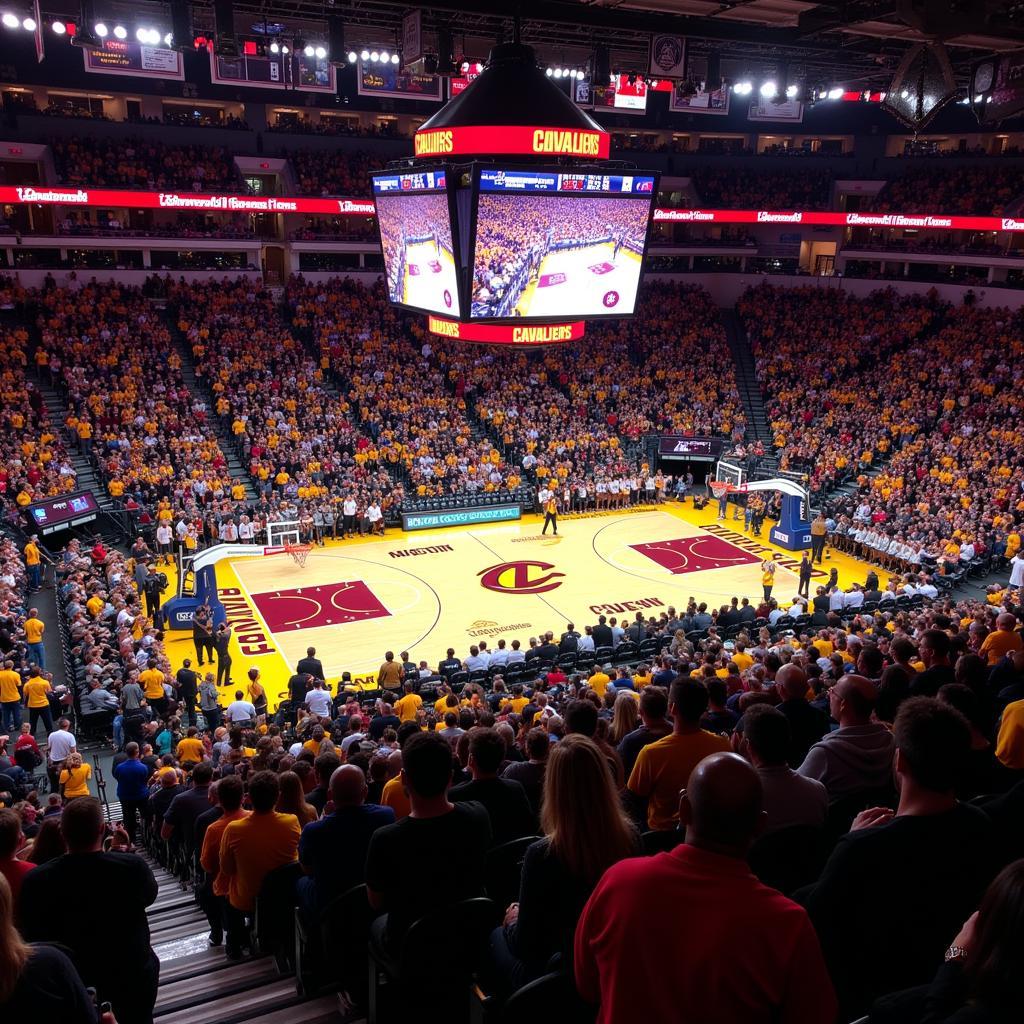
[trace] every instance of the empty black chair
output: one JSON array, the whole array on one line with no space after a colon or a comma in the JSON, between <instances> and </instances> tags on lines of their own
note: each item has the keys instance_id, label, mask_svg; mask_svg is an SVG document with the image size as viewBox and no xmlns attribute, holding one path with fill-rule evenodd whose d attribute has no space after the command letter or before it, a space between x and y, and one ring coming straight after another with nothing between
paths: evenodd
<instances>
[{"instance_id":1,"label":"empty black chair","mask_svg":"<svg viewBox=\"0 0 1024 1024\"><path fill-rule=\"evenodd\" d=\"M784 615L777 619L774 627L778 629L794 628L796 621L792 615Z\"/></svg>"},{"instance_id":2,"label":"empty black chair","mask_svg":"<svg viewBox=\"0 0 1024 1024\"><path fill-rule=\"evenodd\" d=\"M614 647L605 645L596 647L594 653L595 663L605 664L611 661L614 655Z\"/></svg>"},{"instance_id":3,"label":"empty black chair","mask_svg":"<svg viewBox=\"0 0 1024 1024\"><path fill-rule=\"evenodd\" d=\"M366 885L360 884L339 895L321 908L315 921L307 921L298 909L295 914L295 943L296 988L299 995L308 995L318 991L339 986L352 994L364 990L367 964L367 943L370 924L376 915L368 904Z\"/></svg>"},{"instance_id":4,"label":"empty black chair","mask_svg":"<svg viewBox=\"0 0 1024 1024\"><path fill-rule=\"evenodd\" d=\"M581 672L590 673L596 664L595 656L593 652L583 652L576 655L576 671Z\"/></svg>"},{"instance_id":5,"label":"empty black chair","mask_svg":"<svg viewBox=\"0 0 1024 1024\"><path fill-rule=\"evenodd\" d=\"M669 648L674 638L671 634L666 634L658 638L658 653L662 653L668 648Z\"/></svg>"},{"instance_id":6,"label":"empty black chair","mask_svg":"<svg viewBox=\"0 0 1024 1024\"><path fill-rule=\"evenodd\" d=\"M799 629L810 624L812 618L811 614L804 613L795 617L793 624L796 629Z\"/></svg>"},{"instance_id":7,"label":"empty black chair","mask_svg":"<svg viewBox=\"0 0 1024 1024\"><path fill-rule=\"evenodd\" d=\"M596 1011L581 999L576 989L571 973L567 971L557 971L542 976L517 990L502 1006L498 1020L503 1024L513 1024L557 1022L561 1024L589 1024L595 1019Z\"/></svg>"},{"instance_id":8,"label":"empty black chair","mask_svg":"<svg viewBox=\"0 0 1024 1024\"><path fill-rule=\"evenodd\" d=\"M407 1018L461 1020L465 1012L468 982L487 948L489 933L500 921L500 910L489 898L475 898L452 904L425 916L412 924L396 950L385 948L386 920L381 918L372 925L369 947L368 1024ZM438 955L444 955L445 983L437 986ZM388 1005L382 1007L382 996Z\"/></svg>"},{"instance_id":9,"label":"empty black chair","mask_svg":"<svg viewBox=\"0 0 1024 1024\"><path fill-rule=\"evenodd\" d=\"M577 662L578 655L573 652L568 652L560 655L557 659L557 664L564 672L569 673L574 672Z\"/></svg>"},{"instance_id":10,"label":"empty black chair","mask_svg":"<svg viewBox=\"0 0 1024 1024\"><path fill-rule=\"evenodd\" d=\"M638 649L639 658L646 659L652 658L659 653L661 637L648 637L639 644Z\"/></svg>"},{"instance_id":11,"label":"empty black chair","mask_svg":"<svg viewBox=\"0 0 1024 1024\"><path fill-rule=\"evenodd\" d=\"M614 664L623 664L637 659L639 654L639 648L634 642L625 641L616 648L614 656Z\"/></svg>"},{"instance_id":12,"label":"empty black chair","mask_svg":"<svg viewBox=\"0 0 1024 1024\"><path fill-rule=\"evenodd\" d=\"M448 680L449 684L453 690L457 692L456 687L461 690L469 680L470 676L466 670L461 670L452 674Z\"/></svg>"},{"instance_id":13,"label":"empty black chair","mask_svg":"<svg viewBox=\"0 0 1024 1024\"><path fill-rule=\"evenodd\" d=\"M304 872L297 861L274 869L266 875L255 901L253 932L255 943L260 951L274 956L281 973L290 973L294 956L294 946L291 942L296 901L295 893L297 882Z\"/></svg>"},{"instance_id":14,"label":"empty black chair","mask_svg":"<svg viewBox=\"0 0 1024 1024\"><path fill-rule=\"evenodd\" d=\"M662 852L669 852L684 841L684 834L679 828L669 830L650 830L641 834L641 845L644 855L649 856Z\"/></svg>"},{"instance_id":15,"label":"empty black chair","mask_svg":"<svg viewBox=\"0 0 1024 1024\"><path fill-rule=\"evenodd\" d=\"M484 883L486 894L500 908L507 907L519 898L521 870L527 849L538 840L538 836L528 836L512 840L491 848L484 857Z\"/></svg>"},{"instance_id":16,"label":"empty black chair","mask_svg":"<svg viewBox=\"0 0 1024 1024\"><path fill-rule=\"evenodd\" d=\"M523 663L517 662L506 666L503 676L506 684L510 686L523 680L525 670Z\"/></svg>"},{"instance_id":17,"label":"empty black chair","mask_svg":"<svg viewBox=\"0 0 1024 1024\"><path fill-rule=\"evenodd\" d=\"M697 630L693 630L685 634L685 639L691 643L698 643L707 637L707 629L699 629Z\"/></svg>"}]
</instances>

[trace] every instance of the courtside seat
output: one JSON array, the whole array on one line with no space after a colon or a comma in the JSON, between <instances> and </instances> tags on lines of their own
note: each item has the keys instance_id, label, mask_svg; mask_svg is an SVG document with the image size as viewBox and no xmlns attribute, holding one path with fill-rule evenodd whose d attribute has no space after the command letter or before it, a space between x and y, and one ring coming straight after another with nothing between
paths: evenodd
<instances>
[{"instance_id":1,"label":"courtside seat","mask_svg":"<svg viewBox=\"0 0 1024 1024\"><path fill-rule=\"evenodd\" d=\"M658 653L661 653L670 647L674 637L669 634L658 637Z\"/></svg>"},{"instance_id":2,"label":"courtside seat","mask_svg":"<svg viewBox=\"0 0 1024 1024\"><path fill-rule=\"evenodd\" d=\"M477 669L477 670L470 671L468 681L474 683L478 683L482 685L488 681L488 669Z\"/></svg>"},{"instance_id":3,"label":"courtside seat","mask_svg":"<svg viewBox=\"0 0 1024 1024\"><path fill-rule=\"evenodd\" d=\"M660 645L660 638L656 637L649 637L642 641L638 648L638 654L641 659L646 659L651 658L659 653Z\"/></svg>"},{"instance_id":4,"label":"courtside seat","mask_svg":"<svg viewBox=\"0 0 1024 1024\"><path fill-rule=\"evenodd\" d=\"M576 671L588 673L592 671L596 663L594 652L583 652L576 655Z\"/></svg>"},{"instance_id":5,"label":"courtside seat","mask_svg":"<svg viewBox=\"0 0 1024 1024\"><path fill-rule=\"evenodd\" d=\"M522 681L524 677L525 667L523 663L514 663L507 666L503 675L506 685L510 686L518 683Z\"/></svg>"},{"instance_id":6,"label":"courtside seat","mask_svg":"<svg viewBox=\"0 0 1024 1024\"><path fill-rule=\"evenodd\" d=\"M628 662L636 660L639 656L639 647L634 643L628 641L624 641L615 649L614 660L614 664L624 664Z\"/></svg>"},{"instance_id":7,"label":"courtside seat","mask_svg":"<svg viewBox=\"0 0 1024 1024\"><path fill-rule=\"evenodd\" d=\"M605 664L611 661L614 655L614 647L606 645L596 647L594 653L595 663Z\"/></svg>"},{"instance_id":8,"label":"courtside seat","mask_svg":"<svg viewBox=\"0 0 1024 1024\"><path fill-rule=\"evenodd\" d=\"M775 622L775 629L780 630L795 627L796 621L794 617L790 615L783 615Z\"/></svg>"},{"instance_id":9,"label":"courtside seat","mask_svg":"<svg viewBox=\"0 0 1024 1024\"><path fill-rule=\"evenodd\" d=\"M577 664L578 654L571 652L560 655L557 659L557 664L564 672L569 673L573 672Z\"/></svg>"},{"instance_id":10,"label":"courtside seat","mask_svg":"<svg viewBox=\"0 0 1024 1024\"><path fill-rule=\"evenodd\" d=\"M454 692L459 692L463 689L470 678L470 674L465 670L461 670L452 674L449 678L449 684Z\"/></svg>"},{"instance_id":11,"label":"courtside seat","mask_svg":"<svg viewBox=\"0 0 1024 1024\"><path fill-rule=\"evenodd\" d=\"M703 640L707 637L708 633L706 629L697 629L689 632L685 635L685 639L691 643L695 644Z\"/></svg>"}]
</instances>

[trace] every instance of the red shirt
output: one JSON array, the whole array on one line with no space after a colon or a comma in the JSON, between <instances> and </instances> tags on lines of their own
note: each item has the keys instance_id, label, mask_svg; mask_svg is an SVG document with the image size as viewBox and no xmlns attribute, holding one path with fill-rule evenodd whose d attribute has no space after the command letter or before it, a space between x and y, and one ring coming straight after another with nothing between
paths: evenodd
<instances>
[{"instance_id":1,"label":"red shirt","mask_svg":"<svg viewBox=\"0 0 1024 1024\"><path fill-rule=\"evenodd\" d=\"M25 875L36 867L35 863L11 859L0 860L0 871L7 880L12 892L13 901L16 908L23 879Z\"/></svg>"},{"instance_id":2,"label":"red shirt","mask_svg":"<svg viewBox=\"0 0 1024 1024\"><path fill-rule=\"evenodd\" d=\"M836 1019L837 1003L815 932L804 909L756 879L745 862L681 843L673 852L621 861L606 872L592 894L580 918L575 937L575 971L577 987L586 1001L600 1005L597 1024L623 1024L634 1021L669 1021L684 1024L829 1024Z\"/></svg>"}]
</instances>

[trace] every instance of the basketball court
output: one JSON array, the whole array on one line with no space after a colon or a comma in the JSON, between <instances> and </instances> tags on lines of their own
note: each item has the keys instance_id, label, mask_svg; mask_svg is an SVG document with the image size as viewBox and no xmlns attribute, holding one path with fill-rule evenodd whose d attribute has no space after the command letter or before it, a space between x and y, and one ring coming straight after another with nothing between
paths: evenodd
<instances>
[{"instance_id":1,"label":"basketball court","mask_svg":"<svg viewBox=\"0 0 1024 1024\"><path fill-rule=\"evenodd\" d=\"M559 537L541 535L541 517L529 516L514 524L404 534L393 530L383 538L333 542L311 550L300 567L288 553L229 558L216 564L217 588L233 630L233 680L244 680L248 667L258 667L272 697L284 693L287 681L309 646L315 647L332 685L346 670L361 684L372 685L385 650L408 651L413 662L425 660L434 668L451 645L462 658L477 640L527 643L546 630L560 633L571 620L580 631L602 614L628 622L639 612L656 615L670 606L683 609L691 597L715 607L735 596L761 597L760 563L770 552L778 564L774 594L785 607L796 593L799 556L768 545L768 523L759 539L743 532L743 520L717 520L714 504L701 511L672 502L630 510L561 517ZM868 565L835 551L824 568L838 567L842 583L864 580ZM190 632L169 631L167 647L175 670L186 656L196 660Z\"/></svg>"},{"instance_id":2,"label":"basketball court","mask_svg":"<svg viewBox=\"0 0 1024 1024\"><path fill-rule=\"evenodd\" d=\"M617 308L632 309L639 281L641 263L639 255L623 245L615 254L615 243L603 242L598 244L549 252L542 260L536 278L531 279L515 307L517 315L533 317L562 316L568 305L580 315L606 313Z\"/></svg>"},{"instance_id":3,"label":"basketball court","mask_svg":"<svg viewBox=\"0 0 1024 1024\"><path fill-rule=\"evenodd\" d=\"M452 252L442 246L438 247L432 239L407 244L402 298L402 302L408 305L455 313L458 293L455 263Z\"/></svg>"}]
</instances>

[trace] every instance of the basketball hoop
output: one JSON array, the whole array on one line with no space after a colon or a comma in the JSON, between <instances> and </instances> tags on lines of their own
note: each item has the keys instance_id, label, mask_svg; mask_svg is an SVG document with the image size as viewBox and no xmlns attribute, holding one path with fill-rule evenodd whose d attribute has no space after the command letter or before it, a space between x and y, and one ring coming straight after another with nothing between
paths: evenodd
<instances>
[{"instance_id":1,"label":"basketball hoop","mask_svg":"<svg viewBox=\"0 0 1024 1024\"><path fill-rule=\"evenodd\" d=\"M312 548L311 544L293 544L286 542L284 545L284 551L292 557L297 566L304 567L308 555Z\"/></svg>"},{"instance_id":2,"label":"basketball hoop","mask_svg":"<svg viewBox=\"0 0 1024 1024\"><path fill-rule=\"evenodd\" d=\"M709 481L709 486L715 499L719 500L732 490L732 485L727 481L719 480Z\"/></svg>"}]
</instances>

